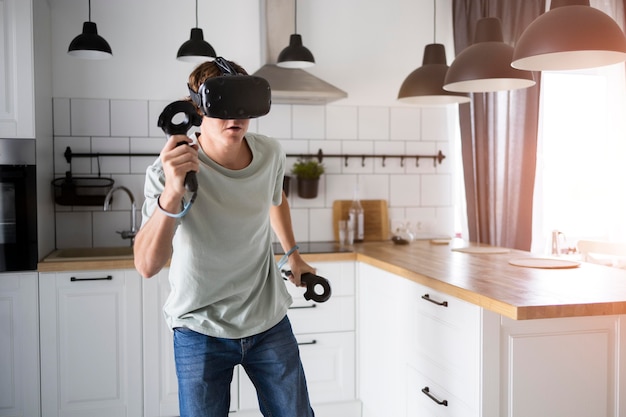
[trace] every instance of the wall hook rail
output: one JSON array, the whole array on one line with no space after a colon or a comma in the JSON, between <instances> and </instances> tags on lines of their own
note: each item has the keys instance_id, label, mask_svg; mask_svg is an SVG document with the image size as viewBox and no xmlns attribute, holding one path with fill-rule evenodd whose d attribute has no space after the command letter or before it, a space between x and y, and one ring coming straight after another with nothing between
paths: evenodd
<instances>
[{"instance_id":1,"label":"wall hook rail","mask_svg":"<svg viewBox=\"0 0 626 417\"><path fill-rule=\"evenodd\" d=\"M347 167L350 158L361 158L361 167L364 167L366 158L382 159L382 166L385 168L386 160L390 158L400 158L400 165L404 168L405 159L415 158L416 163L416 167L419 167L419 159L432 159L435 167L443 161L446 157L440 149L436 155L402 154L324 154L321 148L317 153L303 154L287 154L286 157L296 157L302 159L309 159L316 158L321 164L325 158L344 158L344 167ZM73 158L89 158L112 157L130 157L134 156L139 157L157 157L160 153L74 153L68 145L64 153L64 157L70 165Z\"/></svg>"},{"instance_id":2,"label":"wall hook rail","mask_svg":"<svg viewBox=\"0 0 626 417\"><path fill-rule=\"evenodd\" d=\"M325 158L344 158L344 166L347 167L350 158L361 158L361 166L365 166L365 161L367 158L380 159L382 160L382 166L385 167L386 161L389 158L400 158L400 164L402 168L404 165L405 159L410 159L415 158L416 163L416 167L419 167L419 162L420 158L425 159L432 159L435 167L443 161L446 157L440 149L436 155L387 154L324 154L321 148L317 153L303 154L287 154L286 157L296 157L302 159L311 159L316 158L321 164Z\"/></svg>"}]
</instances>

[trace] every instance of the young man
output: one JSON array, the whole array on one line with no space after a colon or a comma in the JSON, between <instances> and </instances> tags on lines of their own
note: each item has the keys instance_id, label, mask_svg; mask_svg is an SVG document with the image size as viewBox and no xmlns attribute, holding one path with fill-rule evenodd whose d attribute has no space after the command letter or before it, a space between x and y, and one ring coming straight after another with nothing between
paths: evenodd
<instances>
[{"instance_id":1,"label":"young man","mask_svg":"<svg viewBox=\"0 0 626 417\"><path fill-rule=\"evenodd\" d=\"M300 286L300 274L315 271L299 255L293 234L288 203L282 189L286 158L277 140L247 132L249 119L226 120L203 115L196 145L186 135L174 135L169 138L156 162L147 169L142 226L136 237L134 247L136 268L143 277L151 277L160 271L171 257L169 277L172 291L164 306L165 319L174 332L174 349L179 388L181 417L227 417L230 400L230 385L235 365L241 364L256 387L261 411L265 416L304 417L314 416L309 400L298 348L286 313L291 301L272 252L272 228L287 253L293 284ZM206 62L194 69L189 78L189 86L196 94L207 79L222 74L216 62ZM175 217L181 212L186 194L184 179L188 171L196 172L199 187L193 205L183 217ZM237 73L245 74L243 68L229 61ZM176 146L185 141L189 146Z\"/></svg>"}]
</instances>

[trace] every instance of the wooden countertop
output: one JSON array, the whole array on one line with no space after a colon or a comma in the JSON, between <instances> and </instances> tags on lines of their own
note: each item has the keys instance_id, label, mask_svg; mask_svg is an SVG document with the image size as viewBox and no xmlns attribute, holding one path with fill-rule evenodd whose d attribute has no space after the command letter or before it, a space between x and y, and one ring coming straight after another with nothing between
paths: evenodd
<instances>
[{"instance_id":1,"label":"wooden countertop","mask_svg":"<svg viewBox=\"0 0 626 417\"><path fill-rule=\"evenodd\" d=\"M622 314L626 314L626 270L581 262L580 267L563 269L544 269L513 266L508 261L514 258L532 257L528 252L512 250L508 253L492 254L471 254L453 251L451 247L468 246L481 246L460 241L454 241L449 245L435 245L427 241L415 241L408 245L395 245L391 242L363 243L357 249L357 260L417 282L516 320Z\"/></svg>"},{"instance_id":2,"label":"wooden countertop","mask_svg":"<svg viewBox=\"0 0 626 417\"><path fill-rule=\"evenodd\" d=\"M492 254L471 254L452 251L453 247L478 245L456 240L447 245L436 245L427 240L413 242L408 245L396 245L391 242L369 242L355 245L355 252L343 253L303 254L304 259L308 262L359 261L382 269L516 320L622 314L626 314L626 270L585 263L576 268L560 269L527 268L510 265L508 261L513 258L530 257L530 253L512 250L508 253ZM131 259L74 260L39 263L39 272L54 272L84 270L133 269L134 265Z\"/></svg>"}]
</instances>

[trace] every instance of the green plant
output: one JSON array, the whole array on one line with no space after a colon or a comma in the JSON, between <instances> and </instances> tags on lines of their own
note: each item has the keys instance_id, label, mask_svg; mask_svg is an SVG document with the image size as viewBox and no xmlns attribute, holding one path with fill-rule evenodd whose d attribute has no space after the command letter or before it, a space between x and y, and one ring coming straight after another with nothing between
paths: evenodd
<instances>
[{"instance_id":1,"label":"green plant","mask_svg":"<svg viewBox=\"0 0 626 417\"><path fill-rule=\"evenodd\" d=\"M300 159L296 161L292 167L292 174L299 178L306 179L319 179L322 174L323 174L325 169L323 165L314 159L308 159L304 160Z\"/></svg>"}]
</instances>

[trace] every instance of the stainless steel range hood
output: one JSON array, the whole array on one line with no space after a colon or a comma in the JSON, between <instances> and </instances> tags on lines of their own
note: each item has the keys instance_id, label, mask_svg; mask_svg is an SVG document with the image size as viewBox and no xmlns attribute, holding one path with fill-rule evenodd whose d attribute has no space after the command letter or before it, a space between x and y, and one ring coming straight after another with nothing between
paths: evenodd
<instances>
[{"instance_id":1,"label":"stainless steel range hood","mask_svg":"<svg viewBox=\"0 0 626 417\"><path fill-rule=\"evenodd\" d=\"M347 97L347 93L304 70L282 68L275 65L277 57L282 49L288 45L290 35L295 32L294 18L295 8L293 0L261 0L261 51L264 57L266 64L253 74L264 78L268 81L272 90L272 103L279 104L326 104Z\"/></svg>"}]
</instances>

